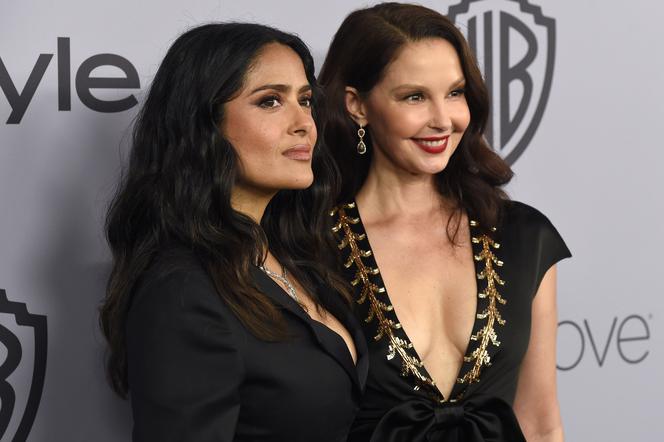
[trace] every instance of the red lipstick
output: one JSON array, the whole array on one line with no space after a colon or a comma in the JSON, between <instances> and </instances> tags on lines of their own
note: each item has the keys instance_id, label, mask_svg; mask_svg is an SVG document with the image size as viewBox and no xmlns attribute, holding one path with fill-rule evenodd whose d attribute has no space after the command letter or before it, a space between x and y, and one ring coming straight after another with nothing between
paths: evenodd
<instances>
[{"instance_id":1,"label":"red lipstick","mask_svg":"<svg viewBox=\"0 0 664 442\"><path fill-rule=\"evenodd\" d=\"M428 153L434 154L438 154L444 152L448 145L449 135L445 136L439 137L412 138L411 138L416 145L423 150Z\"/></svg>"}]
</instances>

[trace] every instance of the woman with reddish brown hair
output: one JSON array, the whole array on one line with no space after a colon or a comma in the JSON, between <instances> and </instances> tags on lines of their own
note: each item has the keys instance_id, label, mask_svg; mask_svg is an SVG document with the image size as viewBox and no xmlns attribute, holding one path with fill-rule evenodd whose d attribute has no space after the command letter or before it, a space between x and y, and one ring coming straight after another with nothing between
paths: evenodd
<instances>
[{"instance_id":1,"label":"woman with reddish brown hair","mask_svg":"<svg viewBox=\"0 0 664 442\"><path fill-rule=\"evenodd\" d=\"M483 136L489 113L489 98L474 56L454 24L437 12L421 6L387 3L353 12L344 21L333 39L319 79L326 92L328 121L323 137L338 162L344 180L341 200L333 212L348 279L356 289L357 313L363 320L370 351L370 370L365 396L348 441L394 442L401 441L561 441L563 437L556 388L556 262L571 255L559 234L543 214L529 206L509 199L501 187L511 180L512 170L488 145Z\"/></svg>"}]
</instances>

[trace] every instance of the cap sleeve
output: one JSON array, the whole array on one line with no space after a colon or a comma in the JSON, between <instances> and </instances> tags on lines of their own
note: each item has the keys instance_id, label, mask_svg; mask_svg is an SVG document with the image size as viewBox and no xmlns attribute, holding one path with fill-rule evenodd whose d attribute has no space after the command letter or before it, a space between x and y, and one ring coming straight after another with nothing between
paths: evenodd
<instances>
[{"instance_id":1,"label":"cap sleeve","mask_svg":"<svg viewBox=\"0 0 664 442\"><path fill-rule=\"evenodd\" d=\"M537 287L538 287L546 272L555 264L564 259L572 256L570 251L563 239L557 230L547 217L540 213L542 219L540 229L539 239L537 254L539 261L536 269Z\"/></svg>"},{"instance_id":2,"label":"cap sleeve","mask_svg":"<svg viewBox=\"0 0 664 442\"><path fill-rule=\"evenodd\" d=\"M526 269L533 276L532 285L532 296L536 294L542 279L548 270L559 261L572 256L570 251L565 242L555 227L545 215L536 209L520 202L513 201L508 204L507 215L504 219L506 232L515 248L515 261L522 263L519 268Z\"/></svg>"}]
</instances>

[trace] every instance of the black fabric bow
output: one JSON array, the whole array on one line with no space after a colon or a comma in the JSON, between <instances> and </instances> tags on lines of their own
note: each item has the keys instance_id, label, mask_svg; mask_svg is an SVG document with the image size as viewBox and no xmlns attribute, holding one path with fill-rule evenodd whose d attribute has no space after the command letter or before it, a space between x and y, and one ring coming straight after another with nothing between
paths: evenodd
<instances>
[{"instance_id":1,"label":"black fabric bow","mask_svg":"<svg viewBox=\"0 0 664 442\"><path fill-rule=\"evenodd\" d=\"M393 408L386 413L375 428L369 442L526 442L513 411L509 404L497 397L475 397L462 402L436 404L423 398L410 400Z\"/></svg>"}]
</instances>

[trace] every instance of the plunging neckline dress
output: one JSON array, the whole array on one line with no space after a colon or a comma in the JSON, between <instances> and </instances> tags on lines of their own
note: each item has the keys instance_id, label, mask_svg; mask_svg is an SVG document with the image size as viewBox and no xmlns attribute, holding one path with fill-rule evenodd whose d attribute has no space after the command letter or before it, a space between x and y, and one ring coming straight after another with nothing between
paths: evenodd
<instances>
[{"instance_id":1,"label":"plunging neckline dress","mask_svg":"<svg viewBox=\"0 0 664 442\"><path fill-rule=\"evenodd\" d=\"M335 224L334 229L340 240L339 247L344 259L347 278L354 287L357 315L362 321L369 348L370 366L364 398L349 437L348 442L390 442L459 441L476 442L525 440L512 409L520 365L529 343L532 300L546 271L556 262L571 255L560 235L546 217L534 208L511 200L506 202L499 226L484 228L470 218L469 222L478 294L474 324L465 356L456 381L448 398L443 396L430 376L401 324L389 298L355 202L341 205L334 210Z\"/></svg>"}]
</instances>

